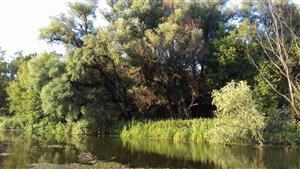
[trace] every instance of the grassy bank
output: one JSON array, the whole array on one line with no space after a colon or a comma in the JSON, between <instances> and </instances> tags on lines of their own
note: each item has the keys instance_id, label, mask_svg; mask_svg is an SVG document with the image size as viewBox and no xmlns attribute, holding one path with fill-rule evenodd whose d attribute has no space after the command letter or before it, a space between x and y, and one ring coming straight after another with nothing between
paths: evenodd
<instances>
[{"instance_id":1,"label":"grassy bank","mask_svg":"<svg viewBox=\"0 0 300 169\"><path fill-rule=\"evenodd\" d=\"M173 120L151 121L116 121L112 123L104 129L100 131L91 133L93 135L97 135L103 133L110 135L119 135L123 138L128 139L149 139L166 140L178 143L180 142L197 143L213 143L233 145L252 145L259 144L280 146L285 145L295 146L300 147L300 123L284 121L273 121L265 122L264 128L260 130L252 129L254 122L248 119L244 120L238 118L234 119L232 118L195 119L187 120ZM91 135L86 131L89 131L83 123L61 124L46 123L23 127L12 118L1 117L0 120L0 128L2 131L13 130L24 132L24 134L36 136L44 138L55 138L60 141L66 137L78 137L87 135Z\"/></svg>"},{"instance_id":2,"label":"grassy bank","mask_svg":"<svg viewBox=\"0 0 300 169\"><path fill-rule=\"evenodd\" d=\"M236 144L240 145L267 144L271 144L300 145L300 123L295 122L291 122L291 119L289 110L273 110L272 116L267 116L258 101L254 99L252 91L245 81L238 82L240 83L231 82L221 89L212 92L212 102L216 107L215 113L216 117L212 119L177 120L156 121L134 122L128 125L122 130L121 135L124 138L155 139L160 139L169 140L175 142L182 142L211 143L228 144L232 145Z\"/></svg>"},{"instance_id":3,"label":"grassy bank","mask_svg":"<svg viewBox=\"0 0 300 169\"><path fill-rule=\"evenodd\" d=\"M121 137L126 138L149 139L155 139L168 140L176 142L206 142L209 136L208 130L214 125L214 120L208 119L197 119L193 120L174 120L158 121L136 122L129 123L127 126L125 126L121 132Z\"/></svg>"},{"instance_id":4,"label":"grassy bank","mask_svg":"<svg viewBox=\"0 0 300 169\"><path fill-rule=\"evenodd\" d=\"M104 129L99 128L95 125L93 120L88 120L86 119L75 122L52 122L51 120L45 119L39 121L27 120L30 118L26 117L18 116L7 117L4 116L0 117L0 131L20 131L24 133L25 134L30 135L52 137L58 137L65 136L72 137L80 135L99 135L103 133Z\"/></svg>"},{"instance_id":5,"label":"grassy bank","mask_svg":"<svg viewBox=\"0 0 300 169\"><path fill-rule=\"evenodd\" d=\"M222 123L219 119L195 119L193 120L174 120L158 121L136 122L132 122L125 126L121 132L121 137L127 139L153 139L166 140L174 142L204 143L239 144L237 145L258 144L260 143L257 140L251 133L251 129L246 128L244 124L236 125L232 124L229 128L227 124ZM300 146L300 124L291 122L283 122L279 123L278 122L274 123L268 123L265 127L263 131L261 132L262 136L261 140L264 145L285 145ZM223 129L229 135L224 135L220 131Z\"/></svg>"}]
</instances>

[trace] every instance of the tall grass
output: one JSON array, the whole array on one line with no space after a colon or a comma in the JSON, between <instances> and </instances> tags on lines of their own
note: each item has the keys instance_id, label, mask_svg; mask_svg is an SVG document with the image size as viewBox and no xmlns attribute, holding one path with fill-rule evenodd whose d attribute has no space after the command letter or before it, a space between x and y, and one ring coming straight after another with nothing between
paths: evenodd
<instances>
[{"instance_id":1,"label":"tall grass","mask_svg":"<svg viewBox=\"0 0 300 169\"><path fill-rule=\"evenodd\" d=\"M231 128L233 127L229 128L225 125L220 127L220 123L223 119L216 119L204 119L182 120L149 121L141 122L132 121L131 123L127 123L123 128L120 134L121 138L128 140L143 139L147 139L166 140L177 143L179 142L200 143L217 143L235 145L233 144L242 145L257 144L255 138L247 133L241 132L237 132L233 135L232 135L230 140L219 135L223 135L218 131L222 129L227 131L224 132L233 133ZM263 131L263 141L264 145L274 145L278 146L289 145L297 147L300 146L300 124L291 122L287 123L283 123L279 125L279 122L275 122L271 123L269 122L266 127ZM240 126L239 130L243 130ZM245 128L244 130L246 131L249 129ZM236 129L232 130L235 131Z\"/></svg>"},{"instance_id":2,"label":"tall grass","mask_svg":"<svg viewBox=\"0 0 300 169\"><path fill-rule=\"evenodd\" d=\"M121 132L121 137L126 138L149 139L154 139L167 140L177 142L195 142L199 143L202 142L207 142L209 137L207 132L214 124L214 119L194 119L192 120L174 120L156 121L136 122L134 121L123 128Z\"/></svg>"}]
</instances>

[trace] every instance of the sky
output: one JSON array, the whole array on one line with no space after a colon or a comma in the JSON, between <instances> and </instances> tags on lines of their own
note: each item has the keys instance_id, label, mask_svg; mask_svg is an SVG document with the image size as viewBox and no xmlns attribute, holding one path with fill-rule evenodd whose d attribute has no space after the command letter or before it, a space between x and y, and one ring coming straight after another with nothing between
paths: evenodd
<instances>
[{"instance_id":1,"label":"sky","mask_svg":"<svg viewBox=\"0 0 300 169\"><path fill-rule=\"evenodd\" d=\"M39 29L46 26L50 21L49 17L54 16L60 13L67 11L67 2L76 2L79 0L0 0L0 47L7 52L6 53L7 60L11 60L11 57L14 53L22 50L24 54L39 53L46 51L56 51L60 53L64 53L65 49L62 45L52 45L48 44L42 40L39 40L38 37ZM99 8L105 6L105 0L99 0ZM104 24L103 20L98 19L95 26Z\"/></svg>"}]
</instances>

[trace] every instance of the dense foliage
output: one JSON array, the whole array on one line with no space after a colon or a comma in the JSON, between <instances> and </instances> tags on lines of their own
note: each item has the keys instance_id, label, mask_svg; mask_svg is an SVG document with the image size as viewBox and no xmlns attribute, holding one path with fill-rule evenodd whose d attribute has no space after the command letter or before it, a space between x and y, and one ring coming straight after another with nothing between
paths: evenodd
<instances>
[{"instance_id":1,"label":"dense foliage","mask_svg":"<svg viewBox=\"0 0 300 169\"><path fill-rule=\"evenodd\" d=\"M0 114L5 114L7 111L7 94L5 90L7 84L9 79L8 78L8 65L4 60L4 56L5 52L1 50L1 47L0 50Z\"/></svg>"},{"instance_id":2,"label":"dense foliage","mask_svg":"<svg viewBox=\"0 0 300 169\"><path fill-rule=\"evenodd\" d=\"M219 133L209 138L211 142L234 142L245 143L262 141L262 129L273 120L298 121L300 116L300 86L299 21L299 8L288 1L267 1L248 3L248 1L242 1L239 8L234 9L232 2L225 0L204 1L164 0L107 0L108 10L101 9L101 15L108 23L105 27L96 28L94 24L98 7L96 0L87 0L83 2L68 3L69 11L51 18L51 21L47 27L40 29L40 38L50 43L63 44L68 51L62 56L54 52L20 57L7 64L0 55L0 104L2 112L6 111L7 100L9 104L9 113L14 116L2 121L2 128L21 128L31 132L96 133L105 131L118 121L135 119L142 120L185 119L210 117L214 123L202 129L209 133ZM191 130L188 135L183 135L174 133L174 140L197 137ZM278 112L286 112L282 117ZM178 132L185 130L183 126Z\"/></svg>"}]
</instances>

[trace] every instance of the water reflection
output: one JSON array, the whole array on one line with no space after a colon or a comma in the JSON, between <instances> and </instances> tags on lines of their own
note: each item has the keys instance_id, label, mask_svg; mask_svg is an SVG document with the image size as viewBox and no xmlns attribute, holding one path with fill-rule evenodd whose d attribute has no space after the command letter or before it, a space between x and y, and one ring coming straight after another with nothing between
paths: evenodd
<instances>
[{"instance_id":1,"label":"water reflection","mask_svg":"<svg viewBox=\"0 0 300 169\"><path fill-rule=\"evenodd\" d=\"M47 142L44 140L40 140L35 138L22 136L18 135L19 136L13 135L2 135L0 138L1 152L2 156L0 157L1 161L0 168L16 169L20 169L29 168L30 164L39 163L48 163L63 164L67 161L69 162L76 161L78 152L81 150L77 147L63 143L59 143L56 141Z\"/></svg>"},{"instance_id":2,"label":"water reflection","mask_svg":"<svg viewBox=\"0 0 300 169\"><path fill-rule=\"evenodd\" d=\"M48 163L61 164L77 162L77 158L80 153L89 151L96 156L100 160L114 161L134 167L187 168L219 169L236 168L251 168L274 169L288 168L295 169L300 168L300 150L294 150L286 153L282 148L268 148L260 149L249 147L226 146L214 145L177 144L166 142L138 140L122 140L118 138L99 138L91 137L82 139L76 138L61 138L57 137L56 139L35 137L26 137L22 135L8 134L4 135L0 135L0 168L12 168L17 169L29 168L30 164L39 163Z\"/></svg>"},{"instance_id":3,"label":"water reflection","mask_svg":"<svg viewBox=\"0 0 300 169\"><path fill-rule=\"evenodd\" d=\"M228 146L216 145L194 144L179 144L166 142L156 141L130 140L123 140L124 147L128 148L132 152L145 152L157 154L173 159L178 159L187 161L191 161L198 164L213 164L215 168L220 168L224 169L231 168L248 168L275 169L291 168L298 169L300 168L300 150L295 150L288 152L281 148L256 148L250 147Z\"/></svg>"}]
</instances>

